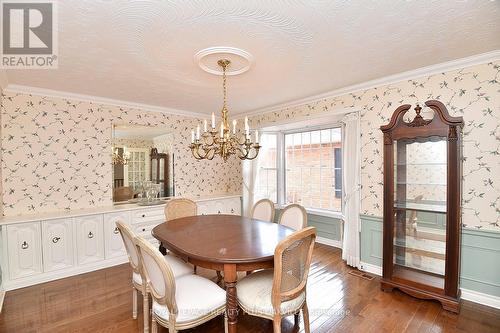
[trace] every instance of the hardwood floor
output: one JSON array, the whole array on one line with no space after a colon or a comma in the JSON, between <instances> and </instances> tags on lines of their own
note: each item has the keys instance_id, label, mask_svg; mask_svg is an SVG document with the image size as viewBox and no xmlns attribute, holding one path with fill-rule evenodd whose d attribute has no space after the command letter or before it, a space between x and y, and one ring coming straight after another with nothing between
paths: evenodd
<instances>
[{"instance_id":1,"label":"hardwood floor","mask_svg":"<svg viewBox=\"0 0 500 333\"><path fill-rule=\"evenodd\" d=\"M312 332L485 332L500 332L500 311L464 301L461 313L457 315L442 310L437 302L418 300L397 291L386 293L380 290L379 279L368 280L347 273L352 270L341 261L340 250L322 245L316 245L308 286L308 303L310 311ZM0 332L18 333L43 332L142 332L142 313L140 309L138 321L132 319L131 271L128 265L121 265L115 267L17 290L8 292L0 318ZM272 322L243 314L239 315L238 332L272 332ZM197 328L186 332L223 332L223 318L217 318ZM283 320L283 332L303 332L303 326L293 326L293 316ZM200 275L215 276L215 272L210 272L199 268ZM165 328L159 332L168 332Z\"/></svg>"}]
</instances>

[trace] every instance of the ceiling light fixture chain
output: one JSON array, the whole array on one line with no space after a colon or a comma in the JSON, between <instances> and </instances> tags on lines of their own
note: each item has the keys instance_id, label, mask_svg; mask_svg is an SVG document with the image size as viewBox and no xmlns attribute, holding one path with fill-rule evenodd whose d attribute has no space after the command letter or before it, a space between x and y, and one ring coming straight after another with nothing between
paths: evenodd
<instances>
[{"instance_id":1,"label":"ceiling light fixture chain","mask_svg":"<svg viewBox=\"0 0 500 333\"><path fill-rule=\"evenodd\" d=\"M238 139L237 128L237 121L233 119L232 126L232 133L230 128L227 104L227 77L226 72L227 68L230 64L230 60L224 59L220 59L217 63L222 68L223 76L223 105L221 111L221 118L220 131L216 129L215 114L212 113L210 131L208 128L207 120L204 120L204 127L203 134L200 133L200 125L197 125L196 130L192 130L190 148L194 157L199 160L205 159L211 160L217 155L221 156L225 162L231 155L235 155L242 160L251 160L257 158L260 148L258 131L255 129L255 142L251 141L250 129L248 123L248 118L245 116L245 133L242 139Z\"/></svg>"}]
</instances>

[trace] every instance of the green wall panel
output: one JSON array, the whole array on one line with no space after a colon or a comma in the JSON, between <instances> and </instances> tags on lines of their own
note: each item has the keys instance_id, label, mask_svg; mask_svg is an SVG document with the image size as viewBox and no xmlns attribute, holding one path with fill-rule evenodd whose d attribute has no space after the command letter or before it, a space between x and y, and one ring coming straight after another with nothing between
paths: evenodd
<instances>
[{"instance_id":1,"label":"green wall panel","mask_svg":"<svg viewBox=\"0 0 500 333\"><path fill-rule=\"evenodd\" d=\"M482 293L500 297L500 233L491 231L484 231L472 229L463 229L462 234L461 257L461 278L460 287ZM383 225L382 218L373 216L361 215L361 261L365 263L382 266L382 235Z\"/></svg>"},{"instance_id":2,"label":"green wall panel","mask_svg":"<svg viewBox=\"0 0 500 333\"><path fill-rule=\"evenodd\" d=\"M317 231L317 236L337 241L341 241L342 237L342 220L313 214L308 214L308 225L311 226L316 227ZM275 222L278 222L281 210L277 209L275 216Z\"/></svg>"}]
</instances>

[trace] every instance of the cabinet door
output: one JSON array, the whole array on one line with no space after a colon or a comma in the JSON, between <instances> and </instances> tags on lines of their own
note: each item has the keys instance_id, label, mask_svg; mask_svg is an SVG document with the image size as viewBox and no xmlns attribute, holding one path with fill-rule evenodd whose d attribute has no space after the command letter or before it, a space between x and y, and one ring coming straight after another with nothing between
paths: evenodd
<instances>
[{"instance_id":1,"label":"cabinet door","mask_svg":"<svg viewBox=\"0 0 500 333\"><path fill-rule=\"evenodd\" d=\"M76 226L77 250L78 264L81 265L105 259L104 258L104 248L103 225L102 215L95 215L91 216L86 216L73 219Z\"/></svg>"},{"instance_id":2,"label":"cabinet door","mask_svg":"<svg viewBox=\"0 0 500 333\"><path fill-rule=\"evenodd\" d=\"M74 257L73 224L71 219L60 219L56 220L42 221L42 237L43 259L44 272L47 272L67 268L74 265Z\"/></svg>"},{"instance_id":3,"label":"cabinet door","mask_svg":"<svg viewBox=\"0 0 500 333\"><path fill-rule=\"evenodd\" d=\"M118 213L110 213L104 215L104 222L105 244L105 257L110 258L122 256L126 256L126 250L124 246L122 238L116 225L116 222L121 221L130 224L130 212L120 212Z\"/></svg>"},{"instance_id":4,"label":"cabinet door","mask_svg":"<svg viewBox=\"0 0 500 333\"><path fill-rule=\"evenodd\" d=\"M225 199L226 214L239 215L241 215L241 198L239 197L235 198L233 198Z\"/></svg>"},{"instance_id":5,"label":"cabinet door","mask_svg":"<svg viewBox=\"0 0 500 333\"><path fill-rule=\"evenodd\" d=\"M10 225L7 226L7 239L9 260L9 266L10 278L13 279L30 276L42 273L42 260L41 241L40 222L35 222L33 223L26 223Z\"/></svg>"}]
</instances>

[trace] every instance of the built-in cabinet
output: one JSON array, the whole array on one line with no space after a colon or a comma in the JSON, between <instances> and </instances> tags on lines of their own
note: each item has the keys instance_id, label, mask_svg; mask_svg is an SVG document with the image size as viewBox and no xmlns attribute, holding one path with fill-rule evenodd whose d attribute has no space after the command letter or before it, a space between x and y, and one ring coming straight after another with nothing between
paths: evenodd
<instances>
[{"instance_id":1,"label":"built-in cabinet","mask_svg":"<svg viewBox=\"0 0 500 333\"><path fill-rule=\"evenodd\" d=\"M8 240L7 244L9 256L8 257L8 262L10 270L10 279L16 279L43 273L42 262L41 234L40 223L23 223L21 224L11 225L7 226L7 230L6 235Z\"/></svg>"},{"instance_id":2,"label":"built-in cabinet","mask_svg":"<svg viewBox=\"0 0 500 333\"><path fill-rule=\"evenodd\" d=\"M103 217L102 215L92 215L73 219L77 229L77 244L78 264L81 265L92 262L99 261L104 259L104 240Z\"/></svg>"},{"instance_id":3,"label":"built-in cabinet","mask_svg":"<svg viewBox=\"0 0 500 333\"><path fill-rule=\"evenodd\" d=\"M49 272L67 268L73 267L75 262L74 258L73 239L73 224L71 219L58 219L54 220L48 220L41 223L42 229L42 248L44 272Z\"/></svg>"},{"instance_id":4,"label":"built-in cabinet","mask_svg":"<svg viewBox=\"0 0 500 333\"><path fill-rule=\"evenodd\" d=\"M130 223L130 212L125 211L125 212L112 213L104 214L104 220L103 222L105 242L105 258L109 258L120 257L126 255L126 251L120 234L115 222L122 221L128 224Z\"/></svg>"},{"instance_id":5,"label":"built-in cabinet","mask_svg":"<svg viewBox=\"0 0 500 333\"><path fill-rule=\"evenodd\" d=\"M114 206L109 211L103 210L98 213L90 211L86 214L66 214L57 218L47 217L35 220L31 218L13 218L0 221L0 233L1 245L0 262L2 273L2 289L10 290L103 268L127 262L128 258L120 235L116 225L116 221L122 221L130 225L134 232L158 246L157 240L151 235L151 230L157 225L165 221L164 206L142 207L135 205ZM197 200L199 214L241 214L241 198L237 196Z\"/></svg>"}]
</instances>

